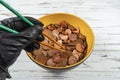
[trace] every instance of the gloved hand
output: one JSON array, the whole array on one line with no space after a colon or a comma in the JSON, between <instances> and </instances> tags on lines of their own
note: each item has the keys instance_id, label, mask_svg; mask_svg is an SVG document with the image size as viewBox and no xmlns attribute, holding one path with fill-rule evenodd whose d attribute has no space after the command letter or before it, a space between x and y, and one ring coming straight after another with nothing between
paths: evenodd
<instances>
[{"instance_id":1,"label":"gloved hand","mask_svg":"<svg viewBox=\"0 0 120 80\"><path fill-rule=\"evenodd\" d=\"M6 78L10 78L10 76L8 72L8 68L15 62L17 58L20 54L20 53L24 48L27 51L31 52L39 48L40 46L39 44L32 40L35 40L39 42L43 41L44 39L43 35L41 34L42 32L42 28L43 24L37 20L33 18L29 17L25 17L35 24L35 26L33 27L30 26L24 22L19 18L18 17L14 17L12 18L11 18L0 21L0 24L2 24L9 27L10 28L15 30L21 33L17 34L15 34L5 31L1 29L0 30L0 80L5 80Z\"/></svg>"}]
</instances>

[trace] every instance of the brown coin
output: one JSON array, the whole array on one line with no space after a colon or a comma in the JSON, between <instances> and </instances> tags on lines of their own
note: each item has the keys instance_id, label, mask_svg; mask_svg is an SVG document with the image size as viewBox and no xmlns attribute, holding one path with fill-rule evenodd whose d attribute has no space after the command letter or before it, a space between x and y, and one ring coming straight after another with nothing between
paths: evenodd
<instances>
[{"instance_id":1,"label":"brown coin","mask_svg":"<svg viewBox=\"0 0 120 80\"><path fill-rule=\"evenodd\" d=\"M67 66L67 58L62 58L61 65L62 67Z\"/></svg>"},{"instance_id":2,"label":"brown coin","mask_svg":"<svg viewBox=\"0 0 120 80\"><path fill-rule=\"evenodd\" d=\"M76 57L74 56L70 56L70 58L68 60L68 64L71 65L75 64L77 61Z\"/></svg>"},{"instance_id":3,"label":"brown coin","mask_svg":"<svg viewBox=\"0 0 120 80\"><path fill-rule=\"evenodd\" d=\"M56 67L62 67L67 66L67 58L64 58L62 57L60 62L58 63L56 63Z\"/></svg>"},{"instance_id":4,"label":"brown coin","mask_svg":"<svg viewBox=\"0 0 120 80\"><path fill-rule=\"evenodd\" d=\"M33 55L37 56L38 55L39 56L42 52L41 53L42 48L40 47L39 49L35 50L34 49Z\"/></svg>"},{"instance_id":5,"label":"brown coin","mask_svg":"<svg viewBox=\"0 0 120 80\"><path fill-rule=\"evenodd\" d=\"M66 55L71 56L72 55L72 51L68 50L67 50L62 54L68 54Z\"/></svg>"},{"instance_id":6,"label":"brown coin","mask_svg":"<svg viewBox=\"0 0 120 80\"><path fill-rule=\"evenodd\" d=\"M64 45L68 46L66 45L74 46L78 43L79 43L83 44L83 40L81 39L77 39L77 40L70 42Z\"/></svg>"},{"instance_id":7,"label":"brown coin","mask_svg":"<svg viewBox=\"0 0 120 80\"><path fill-rule=\"evenodd\" d=\"M50 66L55 66L55 62L54 64L53 59L50 59L47 61L47 65Z\"/></svg>"},{"instance_id":8,"label":"brown coin","mask_svg":"<svg viewBox=\"0 0 120 80\"><path fill-rule=\"evenodd\" d=\"M68 36L66 35L60 34L59 36L62 40L67 41L68 40Z\"/></svg>"},{"instance_id":9,"label":"brown coin","mask_svg":"<svg viewBox=\"0 0 120 80\"><path fill-rule=\"evenodd\" d=\"M58 38L59 37L59 33L58 30L53 30L52 32L53 36L57 37Z\"/></svg>"},{"instance_id":10,"label":"brown coin","mask_svg":"<svg viewBox=\"0 0 120 80\"><path fill-rule=\"evenodd\" d=\"M61 60L61 58L57 57L56 56L53 60L54 63L59 63Z\"/></svg>"},{"instance_id":11,"label":"brown coin","mask_svg":"<svg viewBox=\"0 0 120 80\"><path fill-rule=\"evenodd\" d=\"M64 28L67 28L68 25L66 21L62 21L61 23L60 21L60 26Z\"/></svg>"},{"instance_id":12,"label":"brown coin","mask_svg":"<svg viewBox=\"0 0 120 80\"><path fill-rule=\"evenodd\" d=\"M61 62L61 56L57 55L54 55L53 57L53 61L54 63L58 63Z\"/></svg>"},{"instance_id":13,"label":"brown coin","mask_svg":"<svg viewBox=\"0 0 120 80\"><path fill-rule=\"evenodd\" d=\"M52 31L53 30L55 29L55 26L53 25L49 25L47 28Z\"/></svg>"},{"instance_id":14,"label":"brown coin","mask_svg":"<svg viewBox=\"0 0 120 80\"><path fill-rule=\"evenodd\" d=\"M83 52L84 50L84 45L83 45L79 43L77 43L76 46L76 50L80 52Z\"/></svg>"},{"instance_id":15,"label":"brown coin","mask_svg":"<svg viewBox=\"0 0 120 80\"><path fill-rule=\"evenodd\" d=\"M78 33L80 33L80 29L76 27L75 31L74 29L73 32L74 33L80 34Z\"/></svg>"},{"instance_id":16,"label":"brown coin","mask_svg":"<svg viewBox=\"0 0 120 80\"><path fill-rule=\"evenodd\" d=\"M50 49L48 53L48 56L52 57L53 56L57 53L60 52L54 49Z\"/></svg>"},{"instance_id":17,"label":"brown coin","mask_svg":"<svg viewBox=\"0 0 120 80\"><path fill-rule=\"evenodd\" d=\"M79 53L80 55L80 53L76 51L78 50L74 49L72 53L74 57L75 56L78 62L80 56Z\"/></svg>"},{"instance_id":18,"label":"brown coin","mask_svg":"<svg viewBox=\"0 0 120 80\"><path fill-rule=\"evenodd\" d=\"M75 54L79 54L81 52L78 52L75 48L72 52L73 56Z\"/></svg>"},{"instance_id":19,"label":"brown coin","mask_svg":"<svg viewBox=\"0 0 120 80\"><path fill-rule=\"evenodd\" d=\"M61 53L61 57L64 59L67 59L69 57L68 54L64 53L62 55Z\"/></svg>"},{"instance_id":20,"label":"brown coin","mask_svg":"<svg viewBox=\"0 0 120 80\"><path fill-rule=\"evenodd\" d=\"M36 56L41 54L40 50L34 50L33 55L35 55Z\"/></svg>"},{"instance_id":21,"label":"brown coin","mask_svg":"<svg viewBox=\"0 0 120 80\"><path fill-rule=\"evenodd\" d=\"M58 24L54 24L54 25L56 29L60 27L60 25Z\"/></svg>"},{"instance_id":22,"label":"brown coin","mask_svg":"<svg viewBox=\"0 0 120 80\"><path fill-rule=\"evenodd\" d=\"M66 50L71 50L71 52L74 48L75 50L75 46L70 45L66 45L68 46L65 46Z\"/></svg>"},{"instance_id":23,"label":"brown coin","mask_svg":"<svg viewBox=\"0 0 120 80\"><path fill-rule=\"evenodd\" d=\"M69 40L73 41L77 40L77 35L75 34L70 34L69 36Z\"/></svg>"},{"instance_id":24,"label":"brown coin","mask_svg":"<svg viewBox=\"0 0 120 80\"><path fill-rule=\"evenodd\" d=\"M58 27L57 29L59 33L61 33L65 30L61 27Z\"/></svg>"},{"instance_id":25,"label":"brown coin","mask_svg":"<svg viewBox=\"0 0 120 80\"><path fill-rule=\"evenodd\" d=\"M65 31L65 35L66 34L70 35L72 32L70 29L66 29Z\"/></svg>"},{"instance_id":26,"label":"brown coin","mask_svg":"<svg viewBox=\"0 0 120 80\"><path fill-rule=\"evenodd\" d=\"M44 56L41 54L39 56L38 54L35 58L35 60L39 62L39 63L46 64L46 63L48 59L48 58Z\"/></svg>"}]
</instances>

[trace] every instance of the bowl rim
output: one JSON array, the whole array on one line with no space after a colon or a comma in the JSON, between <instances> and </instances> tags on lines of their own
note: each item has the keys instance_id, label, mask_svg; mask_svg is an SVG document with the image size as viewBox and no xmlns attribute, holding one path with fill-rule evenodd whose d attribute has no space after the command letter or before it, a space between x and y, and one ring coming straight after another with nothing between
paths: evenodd
<instances>
[{"instance_id":1,"label":"bowl rim","mask_svg":"<svg viewBox=\"0 0 120 80\"><path fill-rule=\"evenodd\" d=\"M94 33L89 24L81 18L73 14L69 13L59 12L61 13L55 13L47 14L37 19L40 20L42 18L53 15L67 15L72 16L81 20L81 21L85 23L90 30L92 34L93 38L93 40L91 46L92 46L90 51L89 52L83 59L76 63L72 65L63 67L56 67L48 66L38 62L39 61L37 61L33 59L35 58L31 57L31 53L26 51L27 54L30 59L38 65L46 68L53 69L64 69L71 68L77 66L85 61L91 54L94 48L95 42L95 38Z\"/></svg>"}]
</instances>

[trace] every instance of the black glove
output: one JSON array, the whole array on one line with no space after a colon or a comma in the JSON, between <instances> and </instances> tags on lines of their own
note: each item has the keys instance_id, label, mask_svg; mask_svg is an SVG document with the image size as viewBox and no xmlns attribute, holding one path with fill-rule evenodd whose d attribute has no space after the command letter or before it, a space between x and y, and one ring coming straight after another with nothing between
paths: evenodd
<instances>
[{"instance_id":1,"label":"black glove","mask_svg":"<svg viewBox=\"0 0 120 80\"><path fill-rule=\"evenodd\" d=\"M35 24L35 26L33 27L30 26L24 22L19 18L17 17L12 18L6 19L1 21L0 24L4 25L21 33L17 34L15 34L5 31L1 29L0 30L0 80L5 80L6 78L10 78L8 71L8 69L10 66L11 65L15 62L17 58L20 54L20 53L24 48L27 51L31 52L40 47L40 45L34 41L33 40L39 41L40 42L44 40L44 38L42 34L41 35L42 31L42 28L43 24L37 20L33 18L29 17L25 17Z\"/></svg>"}]
</instances>

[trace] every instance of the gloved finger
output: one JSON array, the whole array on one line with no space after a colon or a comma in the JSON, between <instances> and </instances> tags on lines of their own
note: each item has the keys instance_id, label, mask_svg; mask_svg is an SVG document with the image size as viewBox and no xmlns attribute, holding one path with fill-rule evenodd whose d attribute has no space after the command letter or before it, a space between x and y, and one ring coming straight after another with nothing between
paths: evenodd
<instances>
[{"instance_id":1,"label":"gloved finger","mask_svg":"<svg viewBox=\"0 0 120 80\"><path fill-rule=\"evenodd\" d=\"M11 18L5 19L1 21L2 24L10 28L18 31L18 32L22 32L21 31L26 29L30 27L30 25L25 22L24 21L17 17L13 17ZM25 17L33 23L33 24L38 25L41 27L43 27L43 23L42 23L36 19L35 19L31 17Z\"/></svg>"},{"instance_id":2,"label":"gloved finger","mask_svg":"<svg viewBox=\"0 0 120 80\"><path fill-rule=\"evenodd\" d=\"M44 40L45 39L43 35L42 34L38 35L38 37L36 39L36 41L40 42Z\"/></svg>"},{"instance_id":3,"label":"gloved finger","mask_svg":"<svg viewBox=\"0 0 120 80\"><path fill-rule=\"evenodd\" d=\"M39 35L42 33L42 28L38 26L40 25L35 25L34 27L31 27L25 30L18 34L24 35L22 36L26 35L26 38L28 36L32 38L35 37L35 40L38 36Z\"/></svg>"},{"instance_id":4,"label":"gloved finger","mask_svg":"<svg viewBox=\"0 0 120 80\"><path fill-rule=\"evenodd\" d=\"M34 50L41 48L40 47L39 43L33 41L32 43L27 46L31 46Z\"/></svg>"},{"instance_id":5,"label":"gloved finger","mask_svg":"<svg viewBox=\"0 0 120 80\"><path fill-rule=\"evenodd\" d=\"M30 27L30 28L23 31L16 36L21 37L21 42L22 40L21 44L23 41L24 45L23 48L24 48L29 45L29 44L35 40L39 37L39 34L40 36L42 31L41 27L40 27L36 25L35 27ZM43 38L44 37L40 37L41 41ZM20 40L19 38L18 41Z\"/></svg>"},{"instance_id":6,"label":"gloved finger","mask_svg":"<svg viewBox=\"0 0 120 80\"><path fill-rule=\"evenodd\" d=\"M6 47L11 47L11 46L15 48L16 50L17 48L21 50L23 49L36 39L37 39L40 34L41 30L42 30L41 27L35 26L36 27L31 27L27 29L16 35L16 34L4 32L2 31L3 32L0 31L2 33L0 34L4 36L4 40L2 37L2 41L5 41L4 45L8 46ZM31 48L27 50L33 51L35 49Z\"/></svg>"},{"instance_id":7,"label":"gloved finger","mask_svg":"<svg viewBox=\"0 0 120 80\"><path fill-rule=\"evenodd\" d=\"M23 21L21 21L21 19L17 17L10 17L12 18L8 18L1 21L1 25L2 24L10 28L19 32L25 29L26 28L26 24L23 23Z\"/></svg>"},{"instance_id":8,"label":"gloved finger","mask_svg":"<svg viewBox=\"0 0 120 80\"><path fill-rule=\"evenodd\" d=\"M32 46L28 46L24 48L27 52L33 52L34 50Z\"/></svg>"},{"instance_id":9,"label":"gloved finger","mask_svg":"<svg viewBox=\"0 0 120 80\"><path fill-rule=\"evenodd\" d=\"M33 52L35 50L39 49L40 47L39 43L35 42L33 42L30 44L26 47L25 46L25 50L29 52Z\"/></svg>"}]
</instances>

